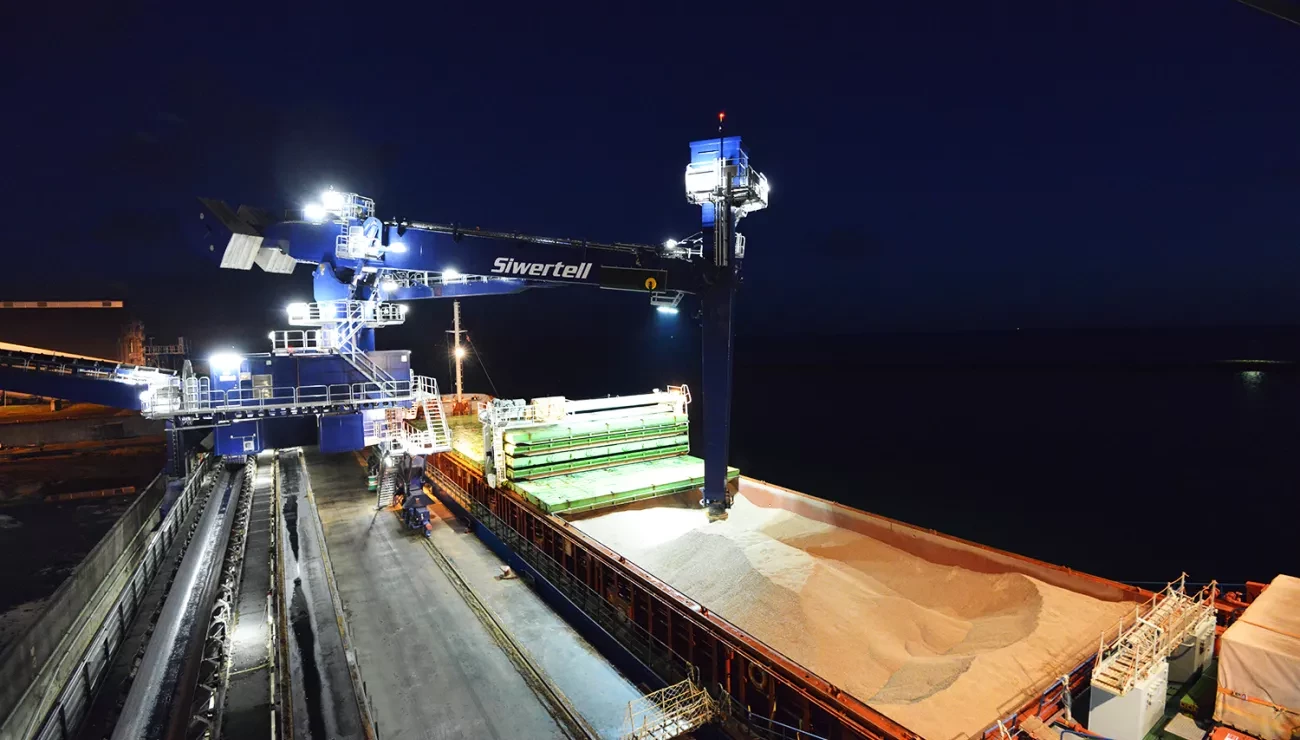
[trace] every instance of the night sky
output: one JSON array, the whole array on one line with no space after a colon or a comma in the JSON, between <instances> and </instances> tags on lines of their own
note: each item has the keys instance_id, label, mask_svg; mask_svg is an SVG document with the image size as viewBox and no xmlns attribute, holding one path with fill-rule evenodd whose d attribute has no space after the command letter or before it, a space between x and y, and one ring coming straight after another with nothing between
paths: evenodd
<instances>
[{"instance_id":1,"label":"night sky","mask_svg":"<svg viewBox=\"0 0 1300 740\"><path fill-rule=\"evenodd\" d=\"M690 140L714 135L718 109L774 184L772 207L741 224L750 241L738 328L745 334L1009 329L1016 327L1271 325L1300 323L1300 28L1228 0L773 5L773 12L731 3L563 7L559 4L420 4L386 10L374 4L230 7L198 17L174 4L111 3L13 8L2 32L6 238L0 296L13 299L124 298L155 333L225 340L279 327L278 308L309 295L307 279L219 271L184 237L201 195L271 207L295 207L328 185L373 196L381 215L598 239L655 242L697 230L697 211L683 202L682 177ZM576 320L592 313L591 296L550 291L526 304ZM645 300L619 295L612 307Z\"/></svg>"}]
</instances>

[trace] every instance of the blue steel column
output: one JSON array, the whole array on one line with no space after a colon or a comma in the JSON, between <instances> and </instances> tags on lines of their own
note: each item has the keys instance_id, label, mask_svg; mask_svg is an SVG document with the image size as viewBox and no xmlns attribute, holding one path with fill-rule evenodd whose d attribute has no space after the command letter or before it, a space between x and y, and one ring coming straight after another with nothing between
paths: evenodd
<instances>
[{"instance_id":1,"label":"blue steel column","mask_svg":"<svg viewBox=\"0 0 1300 740\"><path fill-rule=\"evenodd\" d=\"M702 361L705 479L703 502L712 514L720 514L727 507L726 474L729 457L730 423L734 334L733 329L733 312L736 277L735 261L720 271L717 282L701 294L702 318Z\"/></svg>"},{"instance_id":2,"label":"blue steel column","mask_svg":"<svg viewBox=\"0 0 1300 740\"><path fill-rule=\"evenodd\" d=\"M731 178L723 176L721 185L713 198L712 208L702 211L705 243L712 243L712 265L707 268L714 278L701 294L702 316L702 367L705 450L705 484L703 490L703 503L713 517L724 515L727 507L726 474L729 457L733 354L733 312L735 291L738 281L738 263L735 253L735 225L732 214ZM719 140L719 171L725 172L726 157L724 143Z\"/></svg>"}]
</instances>

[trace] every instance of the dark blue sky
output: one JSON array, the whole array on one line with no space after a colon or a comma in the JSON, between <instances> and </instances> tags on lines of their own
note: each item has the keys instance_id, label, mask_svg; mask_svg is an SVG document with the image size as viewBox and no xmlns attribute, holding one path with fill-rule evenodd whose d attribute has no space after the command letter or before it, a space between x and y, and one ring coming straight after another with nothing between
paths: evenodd
<instances>
[{"instance_id":1,"label":"dark blue sky","mask_svg":"<svg viewBox=\"0 0 1300 740\"><path fill-rule=\"evenodd\" d=\"M774 184L772 207L741 224L750 239L740 319L747 333L783 333L805 325L824 331L1300 323L1300 28L1227 0L1097 2L774 4L772 13L726 4L594 6L577 10L536 3L510 12L494 4L421 4L422 11L373 4L229 7L200 18L169 4L87 4L85 10L23 8L3 31L4 156L8 235L0 294L12 298L128 297L149 325L184 332L177 310L244 303L228 320L250 321L306 289L297 281L219 272L192 252L179 225L196 214L198 194L270 206L292 206L328 184L374 196L383 215L647 243L693 232L698 214L684 202L681 177L689 140L709 136L719 108ZM561 313L576 299L546 296Z\"/></svg>"}]
</instances>

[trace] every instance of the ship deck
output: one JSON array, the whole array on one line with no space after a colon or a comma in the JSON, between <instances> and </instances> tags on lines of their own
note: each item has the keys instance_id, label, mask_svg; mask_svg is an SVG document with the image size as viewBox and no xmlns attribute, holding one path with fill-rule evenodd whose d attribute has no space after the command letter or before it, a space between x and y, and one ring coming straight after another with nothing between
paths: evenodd
<instances>
[{"instance_id":1,"label":"ship deck","mask_svg":"<svg viewBox=\"0 0 1300 740\"><path fill-rule=\"evenodd\" d=\"M709 523L693 501L668 499L576 520L572 525L739 628L899 723L925 737L946 738L976 735L1074 668L1095 650L1099 635L1134 608L1130 602L1097 598L1015 571L928 559L922 552L850 528L852 521L819 519L793 510L799 495L744 478L727 520Z\"/></svg>"},{"instance_id":2,"label":"ship deck","mask_svg":"<svg viewBox=\"0 0 1300 740\"><path fill-rule=\"evenodd\" d=\"M567 520L569 529L650 575L649 588L657 581L707 609L760 644L810 672L833 688L926 738L976 735L1035 699L1068 673L1077 682L1079 667L1093 654L1099 636L1135 607L1136 589L918 528L743 477L729 519L710 524L689 495L668 496L595 510L547 507L516 481L505 486L539 512ZM482 437L478 419L453 418L453 456L472 468L482 465Z\"/></svg>"}]
</instances>

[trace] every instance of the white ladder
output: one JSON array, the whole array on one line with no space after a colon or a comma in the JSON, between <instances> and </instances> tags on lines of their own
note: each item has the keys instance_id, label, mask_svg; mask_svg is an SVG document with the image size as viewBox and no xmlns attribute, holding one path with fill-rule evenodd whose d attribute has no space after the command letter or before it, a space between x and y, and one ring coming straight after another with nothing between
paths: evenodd
<instances>
[{"instance_id":1,"label":"white ladder","mask_svg":"<svg viewBox=\"0 0 1300 740\"><path fill-rule=\"evenodd\" d=\"M1179 646L1188 634L1208 616L1213 614L1217 584L1212 582L1193 595L1186 592L1186 574L1182 574L1178 580L1170 583L1143 606L1147 607L1144 615L1140 606L1136 608L1132 624L1126 628L1121 618L1116 639L1108 647L1103 636L1099 644L1098 656L1093 670L1092 683L1118 695L1125 694L1146 677Z\"/></svg>"}]
</instances>

